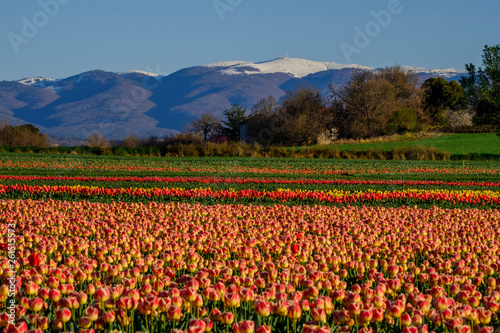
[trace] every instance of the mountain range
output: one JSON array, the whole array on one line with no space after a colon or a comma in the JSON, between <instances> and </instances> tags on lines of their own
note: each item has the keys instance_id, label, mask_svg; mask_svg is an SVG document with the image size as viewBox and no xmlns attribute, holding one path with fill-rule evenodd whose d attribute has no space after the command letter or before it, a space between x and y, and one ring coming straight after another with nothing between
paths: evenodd
<instances>
[{"instance_id":1,"label":"mountain range","mask_svg":"<svg viewBox=\"0 0 500 333\"><path fill-rule=\"evenodd\" d=\"M185 68L166 76L140 71L129 71L117 73L95 70L58 80L39 77L28 78L16 81L0 81L0 120L15 124L32 123L43 132L53 136L83 139L96 130L110 139L120 139L134 133L142 137L171 135L183 130L185 126L204 111L210 110L219 113L236 103L249 109L262 98L272 95L278 100L284 96L286 92L302 84L314 85L326 95L328 91L327 84L341 85L347 83L354 69L375 69L355 64L348 65L291 58L278 58L270 61L258 62L232 61ZM442 69L431 69L403 67L416 73L422 82L430 77L443 77L449 80L458 80L465 72L450 68Z\"/></svg>"}]
</instances>

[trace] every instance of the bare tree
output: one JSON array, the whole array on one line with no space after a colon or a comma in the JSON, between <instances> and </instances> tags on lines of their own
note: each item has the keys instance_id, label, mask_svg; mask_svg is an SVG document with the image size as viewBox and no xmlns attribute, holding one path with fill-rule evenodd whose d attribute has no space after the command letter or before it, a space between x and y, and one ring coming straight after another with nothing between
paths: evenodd
<instances>
[{"instance_id":1,"label":"bare tree","mask_svg":"<svg viewBox=\"0 0 500 333\"><path fill-rule=\"evenodd\" d=\"M412 73L404 72L399 66L382 69L376 72L367 70L357 70L353 72L351 79L348 83L340 87L329 86L332 97L330 108L333 118L333 122L337 128L340 137L360 138L371 137L387 134L388 122L404 121L409 117L416 118L421 110L421 95L418 86L418 78ZM396 127L391 123L391 129Z\"/></svg>"},{"instance_id":2,"label":"bare tree","mask_svg":"<svg viewBox=\"0 0 500 333\"><path fill-rule=\"evenodd\" d=\"M39 129L32 125L28 124L12 127L5 122L0 125L0 145L15 147L29 147L27 146L46 147L49 142L47 136L43 134L39 133Z\"/></svg>"},{"instance_id":3,"label":"bare tree","mask_svg":"<svg viewBox=\"0 0 500 333\"><path fill-rule=\"evenodd\" d=\"M141 141L137 134L132 134L121 140L121 146L127 148L137 148L141 145Z\"/></svg>"},{"instance_id":4,"label":"bare tree","mask_svg":"<svg viewBox=\"0 0 500 333\"><path fill-rule=\"evenodd\" d=\"M287 92L283 104L281 111L282 118L287 120L286 133L288 144L303 144L307 145L315 142L318 136L327 129L330 122L330 117L320 91L315 88L307 86L299 86L297 89Z\"/></svg>"},{"instance_id":5,"label":"bare tree","mask_svg":"<svg viewBox=\"0 0 500 333\"><path fill-rule=\"evenodd\" d=\"M104 135L97 132L92 132L89 136L86 142L85 141L85 145L90 147L93 148L110 148L111 146L110 142L106 139Z\"/></svg>"},{"instance_id":6,"label":"bare tree","mask_svg":"<svg viewBox=\"0 0 500 333\"><path fill-rule=\"evenodd\" d=\"M212 111L204 111L200 117L196 119L188 125L187 130L188 132L200 134L203 138L205 142L220 128L221 123L221 119L215 115Z\"/></svg>"},{"instance_id":7,"label":"bare tree","mask_svg":"<svg viewBox=\"0 0 500 333\"><path fill-rule=\"evenodd\" d=\"M270 97L260 99L252 108L247 120L246 127L246 138L247 142L258 142L258 143L266 146L273 143L280 143L282 137L286 129L285 126L279 126L285 123L280 121L281 113L281 107L273 96L268 96Z\"/></svg>"}]
</instances>

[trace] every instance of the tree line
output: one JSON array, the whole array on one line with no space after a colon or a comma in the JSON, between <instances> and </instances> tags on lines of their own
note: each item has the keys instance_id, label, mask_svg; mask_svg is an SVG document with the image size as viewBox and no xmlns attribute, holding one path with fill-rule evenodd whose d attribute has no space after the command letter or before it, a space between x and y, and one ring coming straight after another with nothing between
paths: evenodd
<instances>
[{"instance_id":1,"label":"tree line","mask_svg":"<svg viewBox=\"0 0 500 333\"><path fill-rule=\"evenodd\" d=\"M0 124L0 146L21 147L48 147L49 141L46 135L40 133L38 128L30 124L15 126L8 125L7 123L2 123L4 124Z\"/></svg>"},{"instance_id":2,"label":"tree line","mask_svg":"<svg viewBox=\"0 0 500 333\"><path fill-rule=\"evenodd\" d=\"M430 78L420 85L418 76L414 73L406 71L399 66L388 67L377 71L365 70L355 70L347 83L339 86L329 85L329 94L325 99L317 88L306 86L299 86L295 90L287 92L280 104L272 95L262 99L248 111L236 104L223 112L223 118L219 118L212 112L205 112L187 127L187 132L199 134L204 141L238 141L242 139L248 142L256 142L262 145L307 145L315 143L322 137L356 139L416 131L436 129L471 131L491 131L500 128L500 45L490 47L486 45L483 51L483 67L477 68L473 64L466 65L468 74L459 81L448 81L443 78Z\"/></svg>"}]
</instances>

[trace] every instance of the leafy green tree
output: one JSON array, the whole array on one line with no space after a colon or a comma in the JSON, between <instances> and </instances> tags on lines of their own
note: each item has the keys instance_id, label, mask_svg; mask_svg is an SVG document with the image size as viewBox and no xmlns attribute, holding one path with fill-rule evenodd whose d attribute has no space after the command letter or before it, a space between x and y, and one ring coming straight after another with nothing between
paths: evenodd
<instances>
[{"instance_id":1,"label":"leafy green tree","mask_svg":"<svg viewBox=\"0 0 500 333\"><path fill-rule=\"evenodd\" d=\"M476 70L476 68L472 63L465 66L468 76L462 78L460 82L463 87L470 102L474 107L476 114L474 121L477 125L486 124L490 124L500 126L500 44L493 46L486 45L483 50L482 60L484 68L480 67Z\"/></svg>"},{"instance_id":2,"label":"leafy green tree","mask_svg":"<svg viewBox=\"0 0 500 333\"><path fill-rule=\"evenodd\" d=\"M222 122L221 127L222 133L226 136L229 141L240 141L240 128L243 122L247 120L246 109L241 107L237 104L233 104L231 108L223 111L224 119Z\"/></svg>"},{"instance_id":3,"label":"leafy green tree","mask_svg":"<svg viewBox=\"0 0 500 333\"><path fill-rule=\"evenodd\" d=\"M457 111L465 108L466 100L465 91L461 85L456 81L449 82L440 77L441 78L429 78L422 84L424 109L426 113L432 120L435 124L442 125L447 125L448 121L447 115L449 110L453 111Z\"/></svg>"}]
</instances>

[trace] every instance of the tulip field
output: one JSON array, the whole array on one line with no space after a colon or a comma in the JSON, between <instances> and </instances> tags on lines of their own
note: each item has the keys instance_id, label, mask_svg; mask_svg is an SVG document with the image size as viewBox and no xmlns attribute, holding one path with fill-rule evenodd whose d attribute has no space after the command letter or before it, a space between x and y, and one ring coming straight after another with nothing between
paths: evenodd
<instances>
[{"instance_id":1,"label":"tulip field","mask_svg":"<svg viewBox=\"0 0 500 333\"><path fill-rule=\"evenodd\" d=\"M303 159L153 158L4 154L0 156L0 270L0 327L6 332L221 332L284 332L423 333L431 332L500 333L500 162L307 160Z\"/></svg>"}]
</instances>

